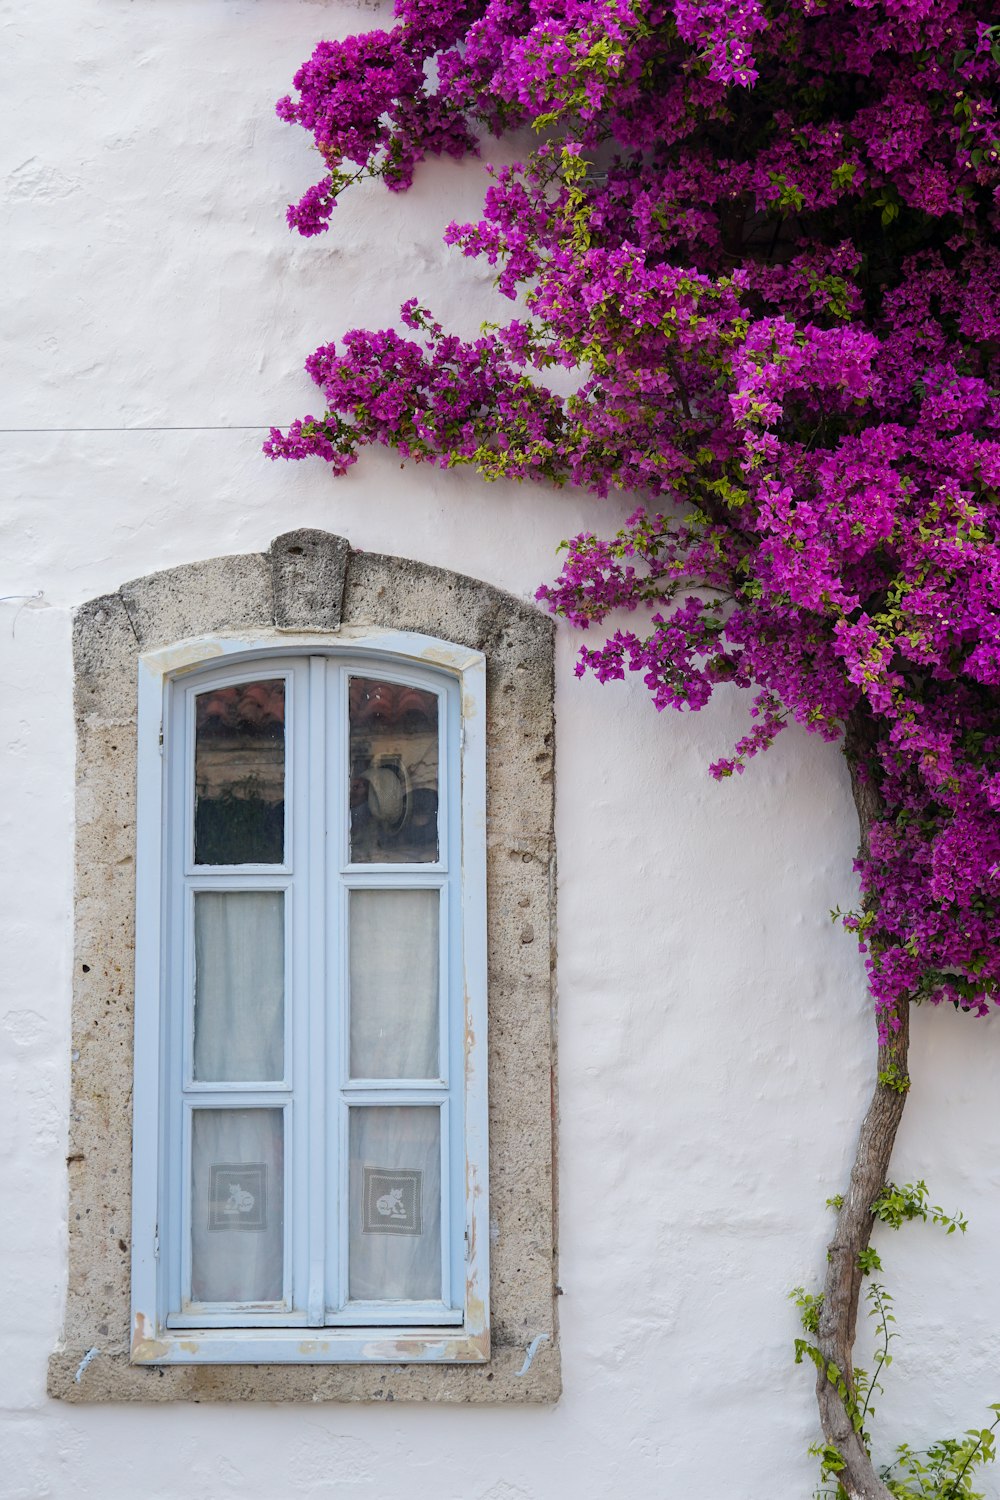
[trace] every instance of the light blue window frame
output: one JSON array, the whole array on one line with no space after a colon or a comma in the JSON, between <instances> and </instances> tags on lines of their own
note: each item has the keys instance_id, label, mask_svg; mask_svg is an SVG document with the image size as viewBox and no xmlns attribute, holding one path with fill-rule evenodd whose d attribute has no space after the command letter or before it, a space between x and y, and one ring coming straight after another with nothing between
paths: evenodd
<instances>
[{"instance_id":1,"label":"light blue window frame","mask_svg":"<svg viewBox=\"0 0 1000 1500\"><path fill-rule=\"evenodd\" d=\"M419 634L346 628L333 636L273 631L250 638L220 635L184 642L140 657L135 1085L134 1112L132 1360L139 1363L482 1361L489 1357L485 881L485 663L482 654ZM442 1299L431 1303L359 1303L347 1299L347 1127L349 1107L387 1103L437 1109L441 1116ZM194 1109L255 1106L284 1110L285 1191L283 1292L279 1303L198 1305L190 1300L190 1134ZM192 1078L193 896L197 890L284 890L285 894L285 1078L267 1084L203 1084ZM346 921L350 890L381 887L440 890L440 1076L433 1079L368 1080L348 1078ZM286 678L286 845L283 865L196 868L192 844L195 693L265 676ZM350 674L409 684L439 696L439 859L431 865L349 864L347 687Z\"/></svg>"}]
</instances>

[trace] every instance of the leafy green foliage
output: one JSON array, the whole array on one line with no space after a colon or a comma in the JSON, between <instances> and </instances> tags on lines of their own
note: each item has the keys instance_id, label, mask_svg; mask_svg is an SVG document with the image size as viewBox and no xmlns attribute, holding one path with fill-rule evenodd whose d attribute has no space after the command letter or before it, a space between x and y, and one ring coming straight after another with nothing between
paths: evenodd
<instances>
[{"instance_id":1,"label":"leafy green foliage","mask_svg":"<svg viewBox=\"0 0 1000 1500\"><path fill-rule=\"evenodd\" d=\"M823 1294L811 1294L801 1287L795 1287L789 1295L799 1310L801 1323L805 1332L813 1335L818 1332L820 1314L823 1301Z\"/></svg>"},{"instance_id":2,"label":"leafy green foliage","mask_svg":"<svg viewBox=\"0 0 1000 1500\"><path fill-rule=\"evenodd\" d=\"M995 1404L988 1408L995 1413L995 1421L987 1428L967 1430L963 1438L940 1440L921 1452L904 1443L898 1446L896 1459L882 1473L883 1481L896 1500L984 1500L984 1492L973 1488L977 1470L994 1461L996 1454L995 1430L1000 1423L1000 1405Z\"/></svg>"},{"instance_id":3,"label":"leafy green foliage","mask_svg":"<svg viewBox=\"0 0 1000 1500\"><path fill-rule=\"evenodd\" d=\"M925 1449L915 1449L906 1441L896 1446L894 1459L880 1470L880 1477L894 1500L986 1500L982 1491L973 1488L978 1472L997 1458L996 1430L1000 1425L1000 1403L989 1406L996 1418L988 1427L968 1429L961 1438L941 1438ZM876 1414L874 1398L883 1394L882 1376L893 1363L892 1342L898 1338L892 1296L883 1284L873 1281L866 1292L869 1316L874 1322L875 1351L873 1371L854 1366L849 1384L835 1363L826 1361L821 1349L807 1337L794 1340L795 1363L809 1361L835 1385L854 1428L870 1456L873 1442L866 1425ZM894 1229L914 1220L936 1223L950 1233L966 1231L968 1221L960 1214L950 1215L929 1203L927 1185L921 1180L914 1184L888 1184L871 1208L876 1219ZM827 1442L816 1442L807 1451L820 1462L820 1484L814 1492L814 1500L850 1500L838 1477L847 1465L835 1446ZM796 1286L789 1296L797 1307L804 1332L812 1337L818 1336L823 1297ZM869 1247L859 1255L859 1266L864 1274L882 1267L878 1253ZM842 1208L842 1196L827 1200L827 1207Z\"/></svg>"},{"instance_id":4,"label":"leafy green foliage","mask_svg":"<svg viewBox=\"0 0 1000 1500\"><path fill-rule=\"evenodd\" d=\"M893 1060L889 1066L878 1073L878 1082L880 1086L901 1094L905 1094L910 1090L911 1080L908 1074L902 1072Z\"/></svg>"},{"instance_id":5,"label":"leafy green foliage","mask_svg":"<svg viewBox=\"0 0 1000 1500\"><path fill-rule=\"evenodd\" d=\"M931 1206L928 1201L928 1191L925 1181L921 1180L914 1184L897 1185L889 1182L873 1204L872 1211L877 1220L894 1229L900 1228L903 1223L918 1219L924 1222L929 1221L944 1228L949 1235L957 1231L965 1233L968 1222L960 1213L949 1215L939 1206Z\"/></svg>"}]
</instances>

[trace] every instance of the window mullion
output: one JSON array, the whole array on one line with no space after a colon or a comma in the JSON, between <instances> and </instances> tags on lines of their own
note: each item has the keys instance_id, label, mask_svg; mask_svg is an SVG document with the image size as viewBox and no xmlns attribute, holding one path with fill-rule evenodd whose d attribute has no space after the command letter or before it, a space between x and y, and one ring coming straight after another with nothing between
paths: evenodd
<instances>
[{"instance_id":1,"label":"window mullion","mask_svg":"<svg viewBox=\"0 0 1000 1500\"><path fill-rule=\"evenodd\" d=\"M327 852L328 888L328 917L331 939L330 976L334 1018L330 1051L330 1116L327 1129L336 1150L336 1171L330 1174L330 1255L331 1259L330 1310L339 1314L348 1300L349 1233L349 1171L351 1167L348 1126L349 1118L343 1086L348 1073L349 1037L348 897L342 872L349 853L351 834L351 754L349 748L348 686L352 670L343 662L332 668L334 689L327 721L330 726L330 832Z\"/></svg>"},{"instance_id":2,"label":"window mullion","mask_svg":"<svg viewBox=\"0 0 1000 1500\"><path fill-rule=\"evenodd\" d=\"M194 714L192 702L179 690L169 698L172 736L167 735L169 784L167 794L169 816L164 883L167 899L164 914L166 940L163 958L165 1053L164 1085L167 1091L165 1164L167 1173L166 1200L160 1218L160 1251L167 1284L165 1314L180 1306L182 1294L189 1293L189 1253L183 1231L188 1222L187 1198L190 1191L188 1145L182 1087L189 1064L184 1052L188 973L192 962L189 952L187 930L188 882L184 874L190 854L189 798L193 799Z\"/></svg>"},{"instance_id":3,"label":"window mullion","mask_svg":"<svg viewBox=\"0 0 1000 1500\"><path fill-rule=\"evenodd\" d=\"M449 1105L447 1138L443 1138L442 1181L448 1180L449 1244L444 1254L448 1256L447 1297L454 1303L465 1306L467 1223L466 1180L466 1139L465 996L462 978L466 973L465 934L462 906L466 868L463 849L467 831L462 808L462 791L466 781L464 720L460 708L460 694L454 690L449 694L446 726L451 752L447 758L449 780L447 785L449 878L444 898L443 962L448 976L443 995Z\"/></svg>"},{"instance_id":4,"label":"window mullion","mask_svg":"<svg viewBox=\"0 0 1000 1500\"><path fill-rule=\"evenodd\" d=\"M303 1030L308 1042L308 1055L305 1061L305 1096L299 1095L307 1114L309 1188L307 1198L308 1281L306 1298L308 1326L323 1326L326 1301L325 1272L326 1100L325 1058L326 1038L326 864L325 833L327 822L326 796L327 726L327 662L321 657L309 657L308 730L308 774L296 807L296 820L301 831L299 848L304 851L304 874L307 934L306 943L306 1000Z\"/></svg>"},{"instance_id":5,"label":"window mullion","mask_svg":"<svg viewBox=\"0 0 1000 1500\"><path fill-rule=\"evenodd\" d=\"M327 1137L335 1154L328 1180L327 1310L335 1314L342 1309L347 1297L348 1248L348 1184L349 1154L347 1116L342 1088L346 1067L348 1014L347 896L341 872L349 845L349 775L347 698L349 673L343 665L330 662L329 672L327 797L328 812L326 912L330 1023L327 1054L328 1082Z\"/></svg>"}]
</instances>

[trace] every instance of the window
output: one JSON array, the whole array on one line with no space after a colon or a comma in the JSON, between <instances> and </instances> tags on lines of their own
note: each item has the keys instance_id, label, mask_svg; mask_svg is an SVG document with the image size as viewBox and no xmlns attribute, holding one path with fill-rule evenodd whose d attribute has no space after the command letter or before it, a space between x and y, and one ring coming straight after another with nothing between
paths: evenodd
<instances>
[{"instance_id":1,"label":"window","mask_svg":"<svg viewBox=\"0 0 1000 1500\"><path fill-rule=\"evenodd\" d=\"M209 559L150 574L80 606L74 616L76 779L75 931L68 1190L68 1277L63 1335L49 1362L49 1394L65 1401L417 1401L486 1403L555 1401L560 1391L553 1181L553 628L537 609L476 579L395 557L353 551L345 539L305 529L279 536L265 552ZM417 1124L448 1118L420 1155L388 1155L391 1133L355 1139L362 1217L351 1219L351 1110ZM420 1233L436 1212L443 1227L440 1285L389 1283L384 1269L418 1239L416 1177L434 1158L438 1181L420 1178ZM380 939L387 923L414 933L407 978L420 1026L408 1028L410 1055L391 1021L392 947ZM384 1258L380 1275L350 1289L350 1228L364 1247L365 1166L369 1167L368 1221L409 1232L367 1233ZM435 819L427 753L429 701L437 705L438 793ZM257 1249L276 1244L273 1191L280 1187L280 1273L257 1264ZM438 1031L434 1035L431 908L438 921ZM379 729L381 693L393 693L394 739ZM253 1028L231 1024L238 991L257 1018ZM352 983L367 1010L350 1033ZM469 1180L452 1181L457 1152L470 1164ZM354 699L359 726L351 762L351 683ZM227 954L236 947L248 972L237 974Z\"/></svg>"},{"instance_id":2,"label":"window","mask_svg":"<svg viewBox=\"0 0 1000 1500\"><path fill-rule=\"evenodd\" d=\"M481 655L418 635L381 635L318 648L315 639L270 643L224 638L172 647L140 659L135 1139L133 1217L133 1359L139 1362L398 1360L402 1333L408 1359L475 1361L488 1358L485 1030L484 662Z\"/></svg>"}]
</instances>

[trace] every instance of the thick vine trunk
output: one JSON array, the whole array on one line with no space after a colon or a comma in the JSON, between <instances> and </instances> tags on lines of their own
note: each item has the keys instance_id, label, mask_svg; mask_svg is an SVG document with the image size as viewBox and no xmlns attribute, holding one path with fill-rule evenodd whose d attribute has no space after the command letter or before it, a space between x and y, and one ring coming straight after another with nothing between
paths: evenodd
<instances>
[{"instance_id":1,"label":"thick vine trunk","mask_svg":"<svg viewBox=\"0 0 1000 1500\"><path fill-rule=\"evenodd\" d=\"M890 1157L907 1095L879 1081L860 1131L850 1182L830 1245L817 1343L827 1367L817 1377L817 1398L825 1440L835 1447L847 1467L836 1476L851 1500L891 1500L890 1493L876 1475L861 1438L835 1382L837 1372L853 1395L852 1362L862 1277L858 1258L868 1244L873 1226L872 1205L886 1183ZM904 1003L899 1014L900 1027L878 1051L878 1074L905 1080L908 1036L908 1006Z\"/></svg>"},{"instance_id":2,"label":"thick vine trunk","mask_svg":"<svg viewBox=\"0 0 1000 1500\"><path fill-rule=\"evenodd\" d=\"M887 1182L889 1162L906 1099L909 1004L903 1001L894 1019L899 1025L878 1048L877 1083L861 1128L850 1180L828 1250L828 1261L817 1341L826 1366L817 1375L817 1399L825 1441L836 1449L846 1466L836 1476L850 1500L891 1500L890 1492L878 1478L841 1391L845 1390L853 1397L853 1354L862 1277L858 1258L869 1242L873 1226L872 1205ZM857 714L848 725L845 746L859 818L861 855L867 855L869 830L883 810L874 775L870 723Z\"/></svg>"}]
</instances>

